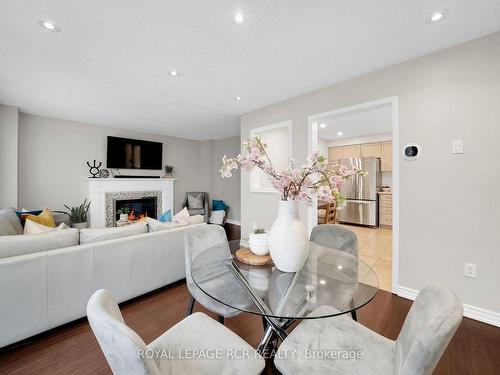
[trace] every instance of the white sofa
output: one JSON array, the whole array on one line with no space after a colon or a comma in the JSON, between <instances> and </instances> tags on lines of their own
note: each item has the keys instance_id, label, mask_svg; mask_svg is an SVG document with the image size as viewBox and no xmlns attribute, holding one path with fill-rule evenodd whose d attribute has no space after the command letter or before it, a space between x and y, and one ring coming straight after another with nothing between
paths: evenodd
<instances>
[{"instance_id":1,"label":"white sofa","mask_svg":"<svg viewBox=\"0 0 500 375\"><path fill-rule=\"evenodd\" d=\"M184 235L192 225L177 228L63 248L15 256L11 256L0 259L0 348L10 344L82 317L86 316L86 305L93 292L99 289L109 289L119 303L185 278L184 247Z\"/></svg>"}]
</instances>

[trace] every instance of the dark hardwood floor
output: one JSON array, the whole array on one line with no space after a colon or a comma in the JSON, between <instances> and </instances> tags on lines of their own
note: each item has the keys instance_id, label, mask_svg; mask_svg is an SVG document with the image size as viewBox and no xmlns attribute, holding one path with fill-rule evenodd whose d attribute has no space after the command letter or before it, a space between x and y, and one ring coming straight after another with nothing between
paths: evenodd
<instances>
[{"instance_id":1,"label":"dark hardwood floor","mask_svg":"<svg viewBox=\"0 0 500 375\"><path fill-rule=\"evenodd\" d=\"M19 344L5 348L0 350L0 374L110 374L111 372L86 320L82 319L43 334ZM433 374L440 375L448 374L453 375L466 374L489 375L500 374L500 329L465 318ZM189 294L184 281L122 304L121 309L126 323L133 329L148 343L184 317L189 298ZM411 304L410 301L398 297L381 290L373 301L358 312L358 319L362 324L391 339L396 339ZM262 332L262 323L259 317L247 313L234 318L226 319L226 326L255 347ZM203 311L197 303L194 310ZM266 369L267 374L273 373L273 369Z\"/></svg>"}]
</instances>

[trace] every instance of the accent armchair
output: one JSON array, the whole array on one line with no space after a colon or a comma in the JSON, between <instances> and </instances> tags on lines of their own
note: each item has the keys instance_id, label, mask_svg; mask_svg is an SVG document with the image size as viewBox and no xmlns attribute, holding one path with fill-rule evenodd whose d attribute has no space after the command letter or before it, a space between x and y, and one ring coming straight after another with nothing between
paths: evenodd
<instances>
[{"instance_id":1,"label":"accent armchair","mask_svg":"<svg viewBox=\"0 0 500 375\"><path fill-rule=\"evenodd\" d=\"M87 306L87 313L89 322L92 329L113 373L117 375L205 374L209 375L228 374L258 374L263 370L265 363L261 356L246 342L227 328L202 313L196 313L184 319L172 327L148 345L141 339L139 335L126 325L117 304L108 290L100 289L91 296ZM208 360L202 357L187 358L186 353L194 353L194 351L210 353L220 353L220 357ZM249 353L247 358L231 358L230 353L244 353Z\"/></svg>"},{"instance_id":2,"label":"accent armchair","mask_svg":"<svg viewBox=\"0 0 500 375\"><path fill-rule=\"evenodd\" d=\"M182 205L182 208L186 207L190 215L204 215L204 221L208 224L209 216L209 201L207 192L187 192L185 199Z\"/></svg>"}]
</instances>

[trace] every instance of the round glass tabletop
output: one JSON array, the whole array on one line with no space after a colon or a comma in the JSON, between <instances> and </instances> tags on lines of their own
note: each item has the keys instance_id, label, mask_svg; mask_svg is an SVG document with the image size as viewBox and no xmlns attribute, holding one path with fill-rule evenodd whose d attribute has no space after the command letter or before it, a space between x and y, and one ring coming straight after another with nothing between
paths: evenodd
<instances>
[{"instance_id":1,"label":"round glass tabletop","mask_svg":"<svg viewBox=\"0 0 500 375\"><path fill-rule=\"evenodd\" d=\"M191 274L196 285L206 294L221 303L238 310L264 316L282 319L295 319L322 318L344 314L362 307L372 300L378 291L378 277L370 266L358 258L340 250L319 245L313 242L308 243L308 258L301 271L294 273L286 273L278 270L273 264L265 266L254 266L242 263L233 255L240 246L240 240L218 244L203 251L192 262ZM321 306L329 306L329 308L316 309Z\"/></svg>"}]
</instances>

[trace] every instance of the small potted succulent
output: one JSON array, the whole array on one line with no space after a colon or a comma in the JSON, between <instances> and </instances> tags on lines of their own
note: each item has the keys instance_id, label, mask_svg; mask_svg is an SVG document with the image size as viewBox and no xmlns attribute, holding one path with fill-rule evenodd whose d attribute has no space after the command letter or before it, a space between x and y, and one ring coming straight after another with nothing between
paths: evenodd
<instances>
[{"instance_id":1,"label":"small potted succulent","mask_svg":"<svg viewBox=\"0 0 500 375\"><path fill-rule=\"evenodd\" d=\"M165 165L164 167L165 171L165 178L169 178L173 177L173 171L174 167L169 165Z\"/></svg>"},{"instance_id":2,"label":"small potted succulent","mask_svg":"<svg viewBox=\"0 0 500 375\"><path fill-rule=\"evenodd\" d=\"M75 207L71 207L64 205L68 210L68 214L70 218L71 222L71 228L83 229L88 227L87 215L91 201L87 202L86 198L83 203L79 206Z\"/></svg>"},{"instance_id":3,"label":"small potted succulent","mask_svg":"<svg viewBox=\"0 0 500 375\"><path fill-rule=\"evenodd\" d=\"M117 212L119 215L119 220L122 221L127 221L130 210L128 207L122 207L122 208L117 211Z\"/></svg>"},{"instance_id":4,"label":"small potted succulent","mask_svg":"<svg viewBox=\"0 0 500 375\"><path fill-rule=\"evenodd\" d=\"M259 256L269 254L269 248L268 244L269 238L269 233L265 229L261 228L253 229L253 232L249 233L249 241L250 249L254 254Z\"/></svg>"}]
</instances>

